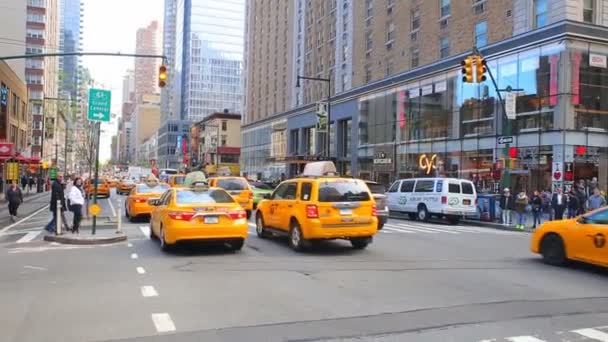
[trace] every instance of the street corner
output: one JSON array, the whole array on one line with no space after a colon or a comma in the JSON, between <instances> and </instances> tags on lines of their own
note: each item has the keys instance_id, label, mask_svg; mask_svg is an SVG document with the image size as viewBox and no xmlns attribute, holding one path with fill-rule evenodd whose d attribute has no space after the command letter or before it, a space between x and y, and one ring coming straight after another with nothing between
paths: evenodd
<instances>
[{"instance_id":1,"label":"street corner","mask_svg":"<svg viewBox=\"0 0 608 342\"><path fill-rule=\"evenodd\" d=\"M112 244L122 242L127 240L127 236L123 233L103 234L90 235L88 234L76 234L66 233L61 235L49 234L45 235L43 239L49 242L54 242L62 244L79 245L93 245Z\"/></svg>"}]
</instances>

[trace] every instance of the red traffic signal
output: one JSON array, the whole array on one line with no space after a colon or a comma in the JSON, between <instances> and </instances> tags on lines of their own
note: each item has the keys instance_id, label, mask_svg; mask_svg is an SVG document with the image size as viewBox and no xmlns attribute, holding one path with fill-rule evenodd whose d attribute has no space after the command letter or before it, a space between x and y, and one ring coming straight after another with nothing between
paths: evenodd
<instances>
[{"instance_id":1,"label":"red traffic signal","mask_svg":"<svg viewBox=\"0 0 608 342\"><path fill-rule=\"evenodd\" d=\"M518 154L518 149L515 147L510 147L508 153L510 158L517 158Z\"/></svg>"},{"instance_id":2,"label":"red traffic signal","mask_svg":"<svg viewBox=\"0 0 608 342\"><path fill-rule=\"evenodd\" d=\"M587 151L585 146L577 146L576 149L576 154L580 156L581 156L585 155Z\"/></svg>"}]
</instances>

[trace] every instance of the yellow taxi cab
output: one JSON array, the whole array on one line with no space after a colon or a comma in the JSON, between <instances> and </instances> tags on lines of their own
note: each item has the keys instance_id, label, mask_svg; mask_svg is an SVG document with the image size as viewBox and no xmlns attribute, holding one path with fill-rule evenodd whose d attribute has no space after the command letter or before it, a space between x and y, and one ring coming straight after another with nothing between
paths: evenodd
<instances>
[{"instance_id":1,"label":"yellow taxi cab","mask_svg":"<svg viewBox=\"0 0 608 342\"><path fill-rule=\"evenodd\" d=\"M125 215L131 221L135 221L138 217L149 216L154 208L148 202L149 199L157 199L166 191L170 188L167 184L157 182L149 182L137 184L132 189L125 202Z\"/></svg>"},{"instance_id":2,"label":"yellow taxi cab","mask_svg":"<svg viewBox=\"0 0 608 342\"><path fill-rule=\"evenodd\" d=\"M604 207L588 213L573 219L550 221L544 223L533 233L531 243L531 252L541 254L544 261L549 264L554 265L560 265L569 260L574 260L605 267L608 267L608 207Z\"/></svg>"},{"instance_id":3,"label":"yellow taxi cab","mask_svg":"<svg viewBox=\"0 0 608 342\"><path fill-rule=\"evenodd\" d=\"M128 179L124 179L119 182L119 183L116 190L117 194L125 195L129 194L129 193L136 183L133 181Z\"/></svg>"},{"instance_id":4,"label":"yellow taxi cab","mask_svg":"<svg viewBox=\"0 0 608 342\"><path fill-rule=\"evenodd\" d=\"M248 225L246 213L230 194L220 188L209 187L199 182L188 188L172 188L164 193L160 199L151 201L154 206L150 222L151 238L159 238L161 249L166 250L179 242L190 241L197 241L228 244L232 250L240 250L248 235Z\"/></svg>"},{"instance_id":5,"label":"yellow taxi cab","mask_svg":"<svg viewBox=\"0 0 608 342\"><path fill-rule=\"evenodd\" d=\"M170 187L186 187L185 183L186 175L180 174L178 175L170 175L168 179L168 183Z\"/></svg>"},{"instance_id":6,"label":"yellow taxi cab","mask_svg":"<svg viewBox=\"0 0 608 342\"><path fill-rule=\"evenodd\" d=\"M117 179L109 179L107 182L109 187L112 188L116 188L118 186L119 180Z\"/></svg>"},{"instance_id":7,"label":"yellow taxi cab","mask_svg":"<svg viewBox=\"0 0 608 342\"><path fill-rule=\"evenodd\" d=\"M372 240L377 231L378 223L376 206L373 197L364 181L358 179L338 177L335 166L332 162L314 162L306 165L301 177L284 181L277 187L271 195L267 195L258 205L256 215L256 233L261 238L265 238L272 234L287 235L290 247L297 251L301 250L307 247L311 241L318 240L344 239L349 240L354 249L364 249Z\"/></svg>"},{"instance_id":8,"label":"yellow taxi cab","mask_svg":"<svg viewBox=\"0 0 608 342\"><path fill-rule=\"evenodd\" d=\"M248 181L244 177L228 176L222 176L218 177L209 178L209 185L212 187L218 187L227 191L247 212L247 218L250 218L253 208L253 192L250 187Z\"/></svg>"},{"instance_id":9,"label":"yellow taxi cab","mask_svg":"<svg viewBox=\"0 0 608 342\"><path fill-rule=\"evenodd\" d=\"M103 179L98 179L97 182L97 196L100 197L110 197L110 188L107 182ZM94 195L95 187L95 180L88 179L86 182L85 187L85 192L88 197L92 197Z\"/></svg>"}]
</instances>

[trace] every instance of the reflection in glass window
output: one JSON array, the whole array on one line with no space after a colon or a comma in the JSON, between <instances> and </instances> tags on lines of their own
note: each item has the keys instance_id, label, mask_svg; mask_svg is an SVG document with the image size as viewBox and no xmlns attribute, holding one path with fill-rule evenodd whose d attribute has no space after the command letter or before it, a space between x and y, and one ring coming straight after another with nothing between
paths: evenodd
<instances>
[{"instance_id":1,"label":"reflection in glass window","mask_svg":"<svg viewBox=\"0 0 608 342\"><path fill-rule=\"evenodd\" d=\"M576 106L576 129L587 129L604 132L608 132L608 96L606 96L606 89L608 89L608 69L598 67L590 66L589 62L590 58L590 54L586 52L573 52L571 55L572 62L580 65L578 69L579 75L579 79L578 103Z\"/></svg>"},{"instance_id":2,"label":"reflection in glass window","mask_svg":"<svg viewBox=\"0 0 608 342\"><path fill-rule=\"evenodd\" d=\"M395 141L396 127L396 104L394 91L380 92L376 94L362 98L359 102L359 145L375 144Z\"/></svg>"},{"instance_id":3,"label":"reflection in glass window","mask_svg":"<svg viewBox=\"0 0 608 342\"><path fill-rule=\"evenodd\" d=\"M487 43L487 22L485 19L484 21L478 22L475 27L475 38L476 46L478 47L482 47L486 45Z\"/></svg>"},{"instance_id":4,"label":"reflection in glass window","mask_svg":"<svg viewBox=\"0 0 608 342\"><path fill-rule=\"evenodd\" d=\"M583 3L583 21L589 23L594 23L595 9L595 0L584 0Z\"/></svg>"},{"instance_id":5,"label":"reflection in glass window","mask_svg":"<svg viewBox=\"0 0 608 342\"><path fill-rule=\"evenodd\" d=\"M548 0L534 0L533 8L534 12L534 28L539 28L544 26L548 24Z\"/></svg>"}]
</instances>

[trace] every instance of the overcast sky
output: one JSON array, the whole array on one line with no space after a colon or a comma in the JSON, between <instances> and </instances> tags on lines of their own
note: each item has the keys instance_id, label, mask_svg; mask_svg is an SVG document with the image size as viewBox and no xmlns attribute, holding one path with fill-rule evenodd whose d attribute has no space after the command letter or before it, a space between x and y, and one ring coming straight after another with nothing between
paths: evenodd
<instances>
[{"instance_id":1,"label":"overcast sky","mask_svg":"<svg viewBox=\"0 0 608 342\"><path fill-rule=\"evenodd\" d=\"M163 17L163 0L84 0L83 41L83 52L111 52L134 53L135 49L136 32L138 28L147 26L151 21L156 20L162 25ZM90 70L93 78L104 88L112 91L112 105L113 113L120 114L122 95L122 79L127 69L133 68L134 59L123 57L82 57L83 65ZM111 136L117 131L115 126L107 126L103 135L100 152L100 160L106 160L110 158L110 148Z\"/></svg>"}]
</instances>

